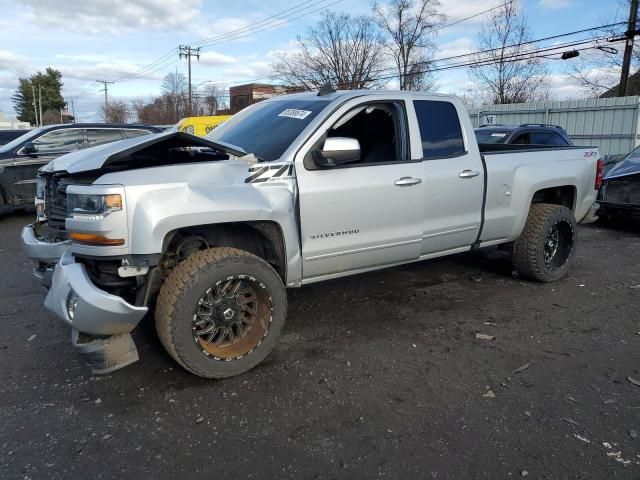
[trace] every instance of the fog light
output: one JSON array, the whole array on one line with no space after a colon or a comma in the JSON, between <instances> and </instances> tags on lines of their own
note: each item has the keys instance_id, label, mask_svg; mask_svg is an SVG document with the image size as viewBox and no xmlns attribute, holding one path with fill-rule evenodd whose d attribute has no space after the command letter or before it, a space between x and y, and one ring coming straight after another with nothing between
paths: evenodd
<instances>
[{"instance_id":1,"label":"fog light","mask_svg":"<svg viewBox=\"0 0 640 480\"><path fill-rule=\"evenodd\" d=\"M77 306L78 297L77 296L73 290L71 290L68 295L66 301L66 309L70 320L74 320L75 310Z\"/></svg>"}]
</instances>

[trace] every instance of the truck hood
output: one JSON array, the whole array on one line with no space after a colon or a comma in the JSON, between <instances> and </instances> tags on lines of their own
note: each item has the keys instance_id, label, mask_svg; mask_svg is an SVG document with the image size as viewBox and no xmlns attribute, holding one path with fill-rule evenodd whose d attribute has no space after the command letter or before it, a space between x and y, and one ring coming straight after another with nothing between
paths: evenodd
<instances>
[{"instance_id":1,"label":"truck hood","mask_svg":"<svg viewBox=\"0 0 640 480\"><path fill-rule=\"evenodd\" d=\"M183 132L175 132L167 131L114 142L70 153L57 158L41 168L41 172L56 172L65 171L70 174L101 169L119 164L127 157L133 154L140 153L145 149L153 147L155 149L169 149L193 147L201 147L213 149L239 158L248 154L239 147L221 142L216 142ZM135 169L135 164L131 165Z\"/></svg>"},{"instance_id":2,"label":"truck hood","mask_svg":"<svg viewBox=\"0 0 640 480\"><path fill-rule=\"evenodd\" d=\"M632 175L640 174L640 157L636 156L635 157L629 156L618 163L606 173L605 180Z\"/></svg>"}]
</instances>

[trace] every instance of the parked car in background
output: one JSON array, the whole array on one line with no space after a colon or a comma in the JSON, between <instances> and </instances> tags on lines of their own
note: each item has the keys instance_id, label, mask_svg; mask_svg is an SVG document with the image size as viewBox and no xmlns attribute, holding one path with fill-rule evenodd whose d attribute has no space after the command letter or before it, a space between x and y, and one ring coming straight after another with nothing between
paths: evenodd
<instances>
[{"instance_id":1,"label":"parked car in background","mask_svg":"<svg viewBox=\"0 0 640 480\"><path fill-rule=\"evenodd\" d=\"M206 116L188 117L181 120L173 129L173 131L184 132L203 137L209 134L217 127L232 117L232 115L218 115L214 116Z\"/></svg>"},{"instance_id":2,"label":"parked car in background","mask_svg":"<svg viewBox=\"0 0 640 480\"><path fill-rule=\"evenodd\" d=\"M540 124L525 124L517 126L497 125L487 125L474 129L478 143L483 144L534 145L567 146L573 145L565 130L559 126Z\"/></svg>"},{"instance_id":3,"label":"parked car in background","mask_svg":"<svg viewBox=\"0 0 640 480\"><path fill-rule=\"evenodd\" d=\"M4 129L0 131L0 146L4 145L21 136L29 132L29 129Z\"/></svg>"},{"instance_id":4,"label":"parked car in background","mask_svg":"<svg viewBox=\"0 0 640 480\"><path fill-rule=\"evenodd\" d=\"M36 177L39 168L56 158L70 152L116 141L159 132L159 128L143 125L128 125L92 123L74 124L63 124L47 126L34 129L0 147L0 212L10 208L33 205L36 192Z\"/></svg>"},{"instance_id":5,"label":"parked car in background","mask_svg":"<svg viewBox=\"0 0 640 480\"><path fill-rule=\"evenodd\" d=\"M640 147L637 147L620 162L616 163L606 174L603 181L603 185L599 193L598 200L600 207L598 211L598 216L602 218L627 217L631 217L640 218Z\"/></svg>"}]
</instances>

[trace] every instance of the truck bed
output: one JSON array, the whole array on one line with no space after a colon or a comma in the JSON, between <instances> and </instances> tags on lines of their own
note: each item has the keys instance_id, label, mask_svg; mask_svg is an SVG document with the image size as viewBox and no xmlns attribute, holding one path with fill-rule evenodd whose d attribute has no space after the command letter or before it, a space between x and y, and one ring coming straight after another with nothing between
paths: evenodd
<instances>
[{"instance_id":1,"label":"truck bed","mask_svg":"<svg viewBox=\"0 0 640 480\"><path fill-rule=\"evenodd\" d=\"M594 188L598 152L596 147L579 147L575 146L557 147L522 145L480 145L485 171L486 195L483 226L480 241L482 245L498 244L515 239L522 230L526 219L521 213L528 211L530 202L537 191L566 189L574 200L565 206L573 210L576 220L579 222L585 217L596 200L597 192Z\"/></svg>"}]
</instances>

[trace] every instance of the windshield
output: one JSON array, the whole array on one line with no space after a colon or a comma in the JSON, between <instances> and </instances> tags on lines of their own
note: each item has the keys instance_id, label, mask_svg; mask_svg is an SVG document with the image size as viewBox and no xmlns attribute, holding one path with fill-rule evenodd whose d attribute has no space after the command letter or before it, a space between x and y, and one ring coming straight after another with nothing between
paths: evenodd
<instances>
[{"instance_id":1,"label":"windshield","mask_svg":"<svg viewBox=\"0 0 640 480\"><path fill-rule=\"evenodd\" d=\"M510 132L506 131L486 130L475 130L476 139L478 143L483 144L488 144L505 143L507 139Z\"/></svg>"},{"instance_id":2,"label":"windshield","mask_svg":"<svg viewBox=\"0 0 640 480\"><path fill-rule=\"evenodd\" d=\"M278 160L295 139L302 131L330 102L329 100L284 100L258 103L252 106L246 111L231 119L210 133L207 138L213 141L223 142L237 146L254 155L263 161L271 161Z\"/></svg>"},{"instance_id":3,"label":"windshield","mask_svg":"<svg viewBox=\"0 0 640 480\"><path fill-rule=\"evenodd\" d=\"M0 147L0 153L2 153L10 151L24 143L26 141L39 135L43 132L43 128L37 128L32 130L4 145Z\"/></svg>"}]
</instances>

